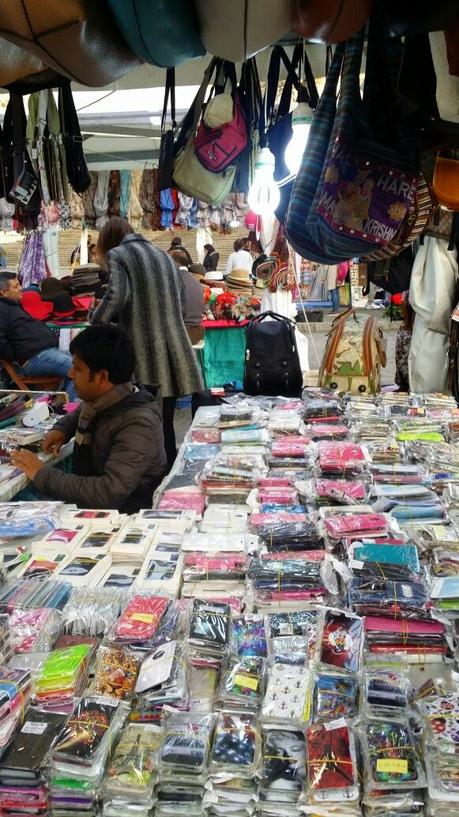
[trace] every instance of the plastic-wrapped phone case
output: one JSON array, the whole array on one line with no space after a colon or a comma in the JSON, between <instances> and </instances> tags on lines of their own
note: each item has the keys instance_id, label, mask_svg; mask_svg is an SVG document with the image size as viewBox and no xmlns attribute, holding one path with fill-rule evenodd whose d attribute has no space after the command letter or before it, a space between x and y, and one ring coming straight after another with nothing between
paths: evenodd
<instances>
[{"instance_id":1,"label":"plastic-wrapped phone case","mask_svg":"<svg viewBox=\"0 0 459 817\"><path fill-rule=\"evenodd\" d=\"M188 713L180 714L168 713L163 719L163 737L159 753L160 769L161 777L171 775L178 772L184 775L199 775L204 771L207 765L210 748L211 736L215 720L214 715L194 716Z\"/></svg>"},{"instance_id":2,"label":"plastic-wrapped phone case","mask_svg":"<svg viewBox=\"0 0 459 817\"><path fill-rule=\"evenodd\" d=\"M352 677L346 677L342 675L337 675L320 673L314 678L312 718L313 722L328 721L343 717L347 720L352 720L358 714L358 681Z\"/></svg>"},{"instance_id":3,"label":"plastic-wrapped phone case","mask_svg":"<svg viewBox=\"0 0 459 817\"><path fill-rule=\"evenodd\" d=\"M425 786L425 780L418 749L412 736L408 723L391 721L369 721L364 730L364 744L367 754L367 780L369 786L380 789L391 788L417 788Z\"/></svg>"},{"instance_id":4,"label":"plastic-wrapped phone case","mask_svg":"<svg viewBox=\"0 0 459 817\"><path fill-rule=\"evenodd\" d=\"M227 708L258 712L263 697L265 666L264 659L256 657L245 657L231 660L227 668L222 672L220 685L217 696L219 703L223 709Z\"/></svg>"},{"instance_id":5,"label":"plastic-wrapped phone case","mask_svg":"<svg viewBox=\"0 0 459 817\"><path fill-rule=\"evenodd\" d=\"M125 706L112 698L96 696L88 696L80 701L66 723L57 739L53 753L54 760L63 760L90 765L96 762L108 747L111 738L115 737L127 713Z\"/></svg>"},{"instance_id":6,"label":"plastic-wrapped phone case","mask_svg":"<svg viewBox=\"0 0 459 817\"><path fill-rule=\"evenodd\" d=\"M304 734L300 731L280 728L267 728L263 731L262 754L262 769L261 786L267 797L271 794L274 800L286 793L291 794L292 802L296 802L303 787L306 776L306 747Z\"/></svg>"},{"instance_id":7,"label":"plastic-wrapped phone case","mask_svg":"<svg viewBox=\"0 0 459 817\"><path fill-rule=\"evenodd\" d=\"M129 700L133 694L140 662L132 655L122 650L104 647L100 647L97 656L92 691L97 694L113 696L122 700Z\"/></svg>"},{"instance_id":8,"label":"plastic-wrapped phone case","mask_svg":"<svg viewBox=\"0 0 459 817\"><path fill-rule=\"evenodd\" d=\"M105 796L137 798L151 798L156 777L157 763L157 756L162 737L160 727L149 724L137 724L129 723L123 730L108 767L104 785Z\"/></svg>"},{"instance_id":9,"label":"plastic-wrapped phone case","mask_svg":"<svg viewBox=\"0 0 459 817\"><path fill-rule=\"evenodd\" d=\"M227 712L220 712L214 735L210 759L210 769L212 773L221 772L231 772L240 776L251 776L257 769L260 758L260 738L257 719L248 714L231 714Z\"/></svg>"},{"instance_id":10,"label":"plastic-wrapped phone case","mask_svg":"<svg viewBox=\"0 0 459 817\"><path fill-rule=\"evenodd\" d=\"M309 674L305 666L274 664L269 669L265 695L262 707L262 716L265 721L283 722L287 721L299 723L305 722L308 717L307 697Z\"/></svg>"},{"instance_id":11,"label":"plastic-wrapped phone case","mask_svg":"<svg viewBox=\"0 0 459 817\"><path fill-rule=\"evenodd\" d=\"M359 618L337 610L326 610L323 615L322 627L318 642L317 660L321 665L335 669L350 672L359 672L363 641L363 621Z\"/></svg>"},{"instance_id":12,"label":"plastic-wrapped phone case","mask_svg":"<svg viewBox=\"0 0 459 817\"><path fill-rule=\"evenodd\" d=\"M308 781L308 796L311 801L320 802L350 800L358 798L359 789L354 736L344 719L333 722L311 726L306 730Z\"/></svg>"}]
</instances>

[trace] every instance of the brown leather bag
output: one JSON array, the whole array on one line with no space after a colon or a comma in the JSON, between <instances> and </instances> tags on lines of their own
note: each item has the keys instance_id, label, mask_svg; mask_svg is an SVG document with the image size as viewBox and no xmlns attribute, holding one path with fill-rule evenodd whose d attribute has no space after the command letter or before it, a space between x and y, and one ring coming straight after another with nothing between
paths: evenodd
<instances>
[{"instance_id":1,"label":"brown leather bag","mask_svg":"<svg viewBox=\"0 0 459 817\"><path fill-rule=\"evenodd\" d=\"M309 40L332 44L338 43L346 40L363 27L366 23L370 14L371 0L295 0L295 10L293 30Z\"/></svg>"},{"instance_id":2,"label":"brown leather bag","mask_svg":"<svg viewBox=\"0 0 459 817\"><path fill-rule=\"evenodd\" d=\"M4 38L0 37L0 86L6 86L28 75L35 74L47 68L36 56L12 43Z\"/></svg>"},{"instance_id":3,"label":"brown leather bag","mask_svg":"<svg viewBox=\"0 0 459 817\"><path fill-rule=\"evenodd\" d=\"M98 86L107 84L124 75L139 63L126 46L112 19L108 6L98 0L3 0L0 4L0 34L16 45L29 51L40 60L60 73L85 85Z\"/></svg>"}]
</instances>

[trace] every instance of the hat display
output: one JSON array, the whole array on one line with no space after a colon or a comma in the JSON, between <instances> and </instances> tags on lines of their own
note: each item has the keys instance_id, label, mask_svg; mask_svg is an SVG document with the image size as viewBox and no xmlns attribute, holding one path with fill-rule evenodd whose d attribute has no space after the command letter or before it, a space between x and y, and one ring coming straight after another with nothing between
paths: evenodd
<instances>
[{"instance_id":1,"label":"hat display","mask_svg":"<svg viewBox=\"0 0 459 817\"><path fill-rule=\"evenodd\" d=\"M208 271L205 275L205 281L210 283L213 282L219 282L223 281L223 273L220 271Z\"/></svg>"},{"instance_id":2,"label":"hat display","mask_svg":"<svg viewBox=\"0 0 459 817\"><path fill-rule=\"evenodd\" d=\"M252 287L252 279L249 271L245 269L239 269L235 268L228 275L226 279L227 284L238 287L243 288Z\"/></svg>"}]
</instances>

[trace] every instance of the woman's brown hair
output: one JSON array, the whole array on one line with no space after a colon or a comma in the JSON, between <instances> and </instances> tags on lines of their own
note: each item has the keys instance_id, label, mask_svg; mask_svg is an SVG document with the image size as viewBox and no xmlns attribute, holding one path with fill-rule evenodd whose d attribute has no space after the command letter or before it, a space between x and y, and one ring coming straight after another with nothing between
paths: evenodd
<instances>
[{"instance_id":1,"label":"woman's brown hair","mask_svg":"<svg viewBox=\"0 0 459 817\"><path fill-rule=\"evenodd\" d=\"M116 216L108 220L99 233L97 245L97 252L103 259L109 251L119 245L125 236L134 233L134 229L126 219Z\"/></svg>"}]
</instances>

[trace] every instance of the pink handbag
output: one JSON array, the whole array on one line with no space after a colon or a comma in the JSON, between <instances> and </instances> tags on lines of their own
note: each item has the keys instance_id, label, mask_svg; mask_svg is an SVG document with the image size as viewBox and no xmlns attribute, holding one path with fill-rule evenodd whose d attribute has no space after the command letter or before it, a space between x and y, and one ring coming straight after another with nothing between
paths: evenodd
<instances>
[{"instance_id":1,"label":"pink handbag","mask_svg":"<svg viewBox=\"0 0 459 817\"><path fill-rule=\"evenodd\" d=\"M234 97L234 115L231 121L217 128L208 128L202 119L194 143L194 150L200 162L207 170L217 173L226 169L246 147L248 142L247 125L237 92Z\"/></svg>"}]
</instances>

